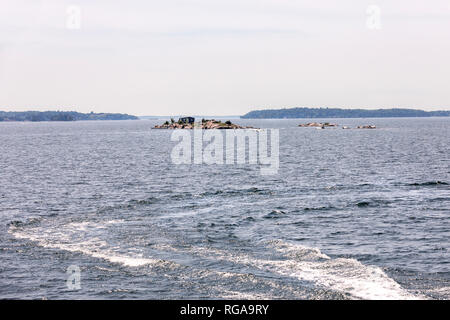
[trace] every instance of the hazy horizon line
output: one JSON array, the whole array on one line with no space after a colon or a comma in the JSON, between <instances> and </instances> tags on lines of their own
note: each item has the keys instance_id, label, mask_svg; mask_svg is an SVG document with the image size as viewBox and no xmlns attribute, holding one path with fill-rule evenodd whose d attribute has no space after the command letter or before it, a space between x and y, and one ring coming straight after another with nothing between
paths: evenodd
<instances>
[{"instance_id":1,"label":"hazy horizon line","mask_svg":"<svg viewBox=\"0 0 450 320\"><path fill-rule=\"evenodd\" d=\"M404 109L402 110L415 110L427 112L431 112L450 111L450 107L446 107L439 109L432 110L424 109L417 107L365 107L367 108L361 107L306 107L283 107L275 108L271 107L267 108L256 108L249 111L243 114L239 115L216 114L212 115L207 115L187 113L181 113L162 115L128 113L124 111L117 112L101 111L78 111L75 109L69 109L58 107L54 109L41 109L40 107L36 107L39 109L34 109L25 107L13 110L0 109L0 112L72 112L85 113L87 114L92 112L97 113L125 114L132 115L138 117L144 117L165 118L186 116L197 117L234 117L232 118L240 117L248 113L253 111L274 110L285 110L301 108L316 109L330 109L353 110L368 110L372 111L377 110Z\"/></svg>"}]
</instances>

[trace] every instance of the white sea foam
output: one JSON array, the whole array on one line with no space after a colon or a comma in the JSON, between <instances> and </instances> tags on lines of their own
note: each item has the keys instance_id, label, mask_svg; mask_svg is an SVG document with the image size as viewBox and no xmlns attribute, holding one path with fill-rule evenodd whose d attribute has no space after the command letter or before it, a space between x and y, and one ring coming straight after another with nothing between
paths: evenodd
<instances>
[{"instance_id":1,"label":"white sea foam","mask_svg":"<svg viewBox=\"0 0 450 320\"><path fill-rule=\"evenodd\" d=\"M268 300L272 299L272 297L265 294L259 293L250 293L235 291L223 289L221 291L222 293L220 298L233 300L235 299L240 300Z\"/></svg>"},{"instance_id":2,"label":"white sea foam","mask_svg":"<svg viewBox=\"0 0 450 320\"><path fill-rule=\"evenodd\" d=\"M245 253L235 252L207 247L194 246L185 248L176 248L166 244L161 244L157 246L160 250L168 252L172 251L215 260L221 260L237 264L243 264L262 271L312 282L318 287L343 293L357 299L421 299L425 297L412 294L403 288L378 267L365 265L354 259L339 258L333 259L323 253L318 249L280 241L273 241L263 245L273 250L275 254L273 258L260 258ZM105 240L97 237L105 232L97 232L108 225L121 224L122 220L112 220L100 224L92 222L71 223L55 228L36 227L22 228L11 227L9 231L16 237L33 241L44 247L82 253L97 258L130 267L160 264L162 260L144 257L135 249L109 245ZM227 292L224 291L224 296L235 297L244 297L251 294L244 293L240 295L232 290ZM225 277L237 275L209 270L203 270L214 272Z\"/></svg>"},{"instance_id":3,"label":"white sea foam","mask_svg":"<svg viewBox=\"0 0 450 320\"><path fill-rule=\"evenodd\" d=\"M88 230L98 229L102 229L109 225L121 223L121 220L110 220L101 224L92 222L71 223L55 228L51 228L33 227L25 229L12 228L8 231L13 234L16 238L29 240L35 242L40 246L48 248L58 249L73 252L77 252L88 255L95 258L102 259L115 263L130 267L137 267L145 265L151 265L163 262L160 260L147 258L135 253L130 250L124 253L117 250L117 248L109 246L107 242L95 236L89 236Z\"/></svg>"},{"instance_id":4,"label":"white sea foam","mask_svg":"<svg viewBox=\"0 0 450 320\"><path fill-rule=\"evenodd\" d=\"M334 290L349 294L356 298L367 299L420 299L424 297L414 295L403 288L399 284L389 277L378 267L365 265L354 259L339 258L333 259L325 255L317 249L287 243L280 241L270 243L279 251L284 253L290 260L278 261L258 261L257 264L261 266L270 265L276 266L279 273L314 282L324 287L330 288Z\"/></svg>"},{"instance_id":5,"label":"white sea foam","mask_svg":"<svg viewBox=\"0 0 450 320\"><path fill-rule=\"evenodd\" d=\"M440 294L438 295L442 298L440 299L449 300L450 298L450 287L447 286L447 287L434 288L426 290L428 294Z\"/></svg>"},{"instance_id":6,"label":"white sea foam","mask_svg":"<svg viewBox=\"0 0 450 320\"><path fill-rule=\"evenodd\" d=\"M267 244L287 259L261 259L245 254L232 252L206 247L193 247L189 250L194 255L251 266L263 271L312 282L316 285L325 289L329 289L346 294L356 299L424 299L425 297L412 294L402 287L379 268L375 266L367 266L354 259L348 259L344 258L332 259L316 248L312 248L280 241L272 241ZM171 249L166 246L166 250Z\"/></svg>"}]
</instances>

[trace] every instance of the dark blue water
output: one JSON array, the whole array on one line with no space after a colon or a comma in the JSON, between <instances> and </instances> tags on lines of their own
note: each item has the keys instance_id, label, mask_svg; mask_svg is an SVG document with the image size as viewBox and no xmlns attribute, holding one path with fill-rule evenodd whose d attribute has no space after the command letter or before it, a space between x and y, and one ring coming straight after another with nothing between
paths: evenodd
<instances>
[{"instance_id":1,"label":"dark blue water","mask_svg":"<svg viewBox=\"0 0 450 320\"><path fill-rule=\"evenodd\" d=\"M376 124L377 130L357 130L298 128L298 124L309 120L235 120L240 124L280 129L280 168L277 175L261 176L258 165L173 165L169 154L176 143L170 141L171 130L150 130L158 121L77 122L71 123L0 123L0 298L64 299L69 298L119 299L244 298L303 299L450 298L450 149L450 118L410 119L335 119L341 125ZM70 290L66 284L68 266L80 267L80 290Z\"/></svg>"}]
</instances>

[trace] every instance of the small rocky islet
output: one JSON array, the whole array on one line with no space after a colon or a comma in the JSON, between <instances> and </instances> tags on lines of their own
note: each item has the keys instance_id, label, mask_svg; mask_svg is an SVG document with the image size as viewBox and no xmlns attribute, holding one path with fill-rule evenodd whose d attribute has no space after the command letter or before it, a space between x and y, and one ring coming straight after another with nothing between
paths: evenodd
<instances>
[{"instance_id":1,"label":"small rocky islet","mask_svg":"<svg viewBox=\"0 0 450 320\"><path fill-rule=\"evenodd\" d=\"M324 122L325 123L317 122L312 122L308 123L300 124L297 126L302 127L314 127L320 129L324 129L327 127L339 127L339 125L334 123ZM357 129L376 129L376 126L374 125L360 125L355 128ZM350 127L346 126L342 126L342 129L351 129Z\"/></svg>"},{"instance_id":2,"label":"small rocky islet","mask_svg":"<svg viewBox=\"0 0 450 320\"><path fill-rule=\"evenodd\" d=\"M299 127L337 127L338 125L334 123L325 122L325 123L316 122L312 122L310 123L300 124Z\"/></svg>"},{"instance_id":3,"label":"small rocky islet","mask_svg":"<svg viewBox=\"0 0 450 320\"><path fill-rule=\"evenodd\" d=\"M195 118L189 117L183 117L176 121L173 118L169 121L167 121L161 125L156 125L153 129L192 129L196 128L201 129L255 129L254 127L248 126L242 126L235 124L228 120L224 122L218 120L212 119L202 119L200 123L195 123Z\"/></svg>"}]
</instances>

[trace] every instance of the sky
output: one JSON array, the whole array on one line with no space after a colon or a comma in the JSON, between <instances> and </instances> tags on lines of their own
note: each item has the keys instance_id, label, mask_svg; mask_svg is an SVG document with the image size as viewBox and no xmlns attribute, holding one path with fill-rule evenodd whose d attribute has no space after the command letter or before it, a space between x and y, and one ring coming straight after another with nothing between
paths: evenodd
<instances>
[{"instance_id":1,"label":"sky","mask_svg":"<svg viewBox=\"0 0 450 320\"><path fill-rule=\"evenodd\" d=\"M139 115L241 115L256 109L303 107L380 108L403 107L431 110L450 110L450 0L382 0L376 1L350 0L129 0L0 0L0 111L46 110L73 110L81 112L117 112Z\"/></svg>"}]
</instances>

